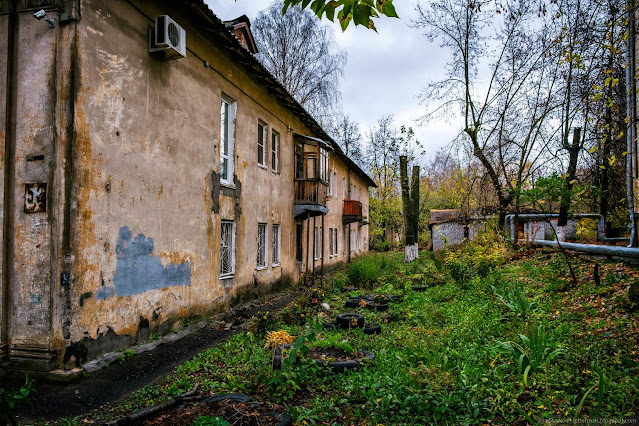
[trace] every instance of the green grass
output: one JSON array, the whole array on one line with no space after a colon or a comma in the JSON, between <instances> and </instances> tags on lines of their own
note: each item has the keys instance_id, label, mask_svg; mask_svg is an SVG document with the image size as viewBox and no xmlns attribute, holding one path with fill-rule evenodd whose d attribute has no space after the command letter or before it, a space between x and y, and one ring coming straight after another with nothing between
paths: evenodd
<instances>
[{"instance_id":1,"label":"green grass","mask_svg":"<svg viewBox=\"0 0 639 426\"><path fill-rule=\"evenodd\" d=\"M402 303L391 305L392 312L375 312L361 308L353 309L364 314L368 324L382 323L382 335L365 335L359 330L319 330L316 340L309 339L306 344L366 350L376 354L375 361L360 370L342 375L331 375L312 369L303 372L293 369L273 373L270 367L270 350L264 348L264 339L245 332L181 365L161 383L135 392L126 402L95 415L112 418L164 401L189 390L198 382L205 393L234 392L250 394L275 409L287 411L300 424L475 424L486 423L511 424L547 418L598 417L617 418L639 414L639 384L638 313L630 311L624 291L638 273L611 263L602 265L602 276L622 276L603 280L599 288L586 278L575 287L570 284L563 258L554 254L540 253L484 271L470 270L451 279L445 265L436 266L434 257L424 253L419 261L408 266L402 263L402 253L383 253L357 259L346 269L325 282L330 286L344 287L345 281L372 284L379 293L404 294ZM324 322L347 310L342 303L350 295L327 289L326 300L334 310L326 314L321 307L307 309L314 322ZM310 332L311 326L278 322L272 325L298 336ZM420 274L429 286L426 292L412 292L409 278ZM587 276L592 265L576 263L578 276Z\"/></svg>"}]
</instances>

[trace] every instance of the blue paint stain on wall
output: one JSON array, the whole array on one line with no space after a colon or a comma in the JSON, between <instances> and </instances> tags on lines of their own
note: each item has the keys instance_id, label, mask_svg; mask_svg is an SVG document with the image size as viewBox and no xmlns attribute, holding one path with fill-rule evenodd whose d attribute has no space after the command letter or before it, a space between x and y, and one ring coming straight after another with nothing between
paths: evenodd
<instances>
[{"instance_id":1,"label":"blue paint stain on wall","mask_svg":"<svg viewBox=\"0 0 639 426\"><path fill-rule=\"evenodd\" d=\"M110 286L102 286L96 291L95 296L96 299L99 300L107 299L115 294L115 288Z\"/></svg>"},{"instance_id":2,"label":"blue paint stain on wall","mask_svg":"<svg viewBox=\"0 0 639 426\"><path fill-rule=\"evenodd\" d=\"M178 264L172 263L165 267L161 263L160 257L152 256L154 246L153 239L147 238L143 234L139 234L133 240L131 231L127 226L119 229L119 236L116 248L117 260L116 270L113 281L116 295L121 296L133 295L156 289L160 289L171 286L189 286L191 282L191 274L189 261ZM103 294L98 290L96 297L102 299L110 296L110 289L105 287Z\"/></svg>"}]
</instances>

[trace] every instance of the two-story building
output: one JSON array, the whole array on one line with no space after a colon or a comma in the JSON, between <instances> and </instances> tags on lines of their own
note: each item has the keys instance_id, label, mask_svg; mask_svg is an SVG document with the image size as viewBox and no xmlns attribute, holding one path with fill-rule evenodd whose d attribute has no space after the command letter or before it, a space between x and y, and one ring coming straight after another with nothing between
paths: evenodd
<instances>
[{"instance_id":1,"label":"two-story building","mask_svg":"<svg viewBox=\"0 0 639 426\"><path fill-rule=\"evenodd\" d=\"M2 255L0 278L0 355L5 369L47 370L76 367L104 353L146 340L150 334L167 332L191 318L222 310L242 299L274 291L368 250L368 187L375 183L356 165L254 57L255 47L246 17L223 23L202 0L0 0L0 116Z\"/></svg>"}]
</instances>

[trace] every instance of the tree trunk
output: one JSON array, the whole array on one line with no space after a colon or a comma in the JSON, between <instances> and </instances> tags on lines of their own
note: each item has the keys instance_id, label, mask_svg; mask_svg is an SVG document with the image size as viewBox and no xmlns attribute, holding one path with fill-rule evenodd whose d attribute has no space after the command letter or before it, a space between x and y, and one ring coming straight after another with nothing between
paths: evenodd
<instances>
[{"instance_id":1,"label":"tree trunk","mask_svg":"<svg viewBox=\"0 0 639 426\"><path fill-rule=\"evenodd\" d=\"M419 206L420 196L419 192L420 172L420 166L413 166L411 180L411 187L410 199L412 206L412 217L413 225L412 223L413 235L413 243L418 245L419 237L418 239L419 227Z\"/></svg>"},{"instance_id":2,"label":"tree trunk","mask_svg":"<svg viewBox=\"0 0 639 426\"><path fill-rule=\"evenodd\" d=\"M572 199L571 192L574 186L574 182L576 175L578 158L581 148L581 128L578 127L573 130L573 140L572 145L568 148L569 152L569 163L568 170L565 181L564 192L562 196L558 221L556 226L566 226L567 224L568 215Z\"/></svg>"},{"instance_id":3,"label":"tree trunk","mask_svg":"<svg viewBox=\"0 0 639 426\"><path fill-rule=\"evenodd\" d=\"M409 189L408 168L408 160L406 156L400 156L400 179L402 195L402 200L405 234L405 245L408 246L414 244L413 238L414 234L412 227L413 223L412 216L412 208Z\"/></svg>"}]
</instances>

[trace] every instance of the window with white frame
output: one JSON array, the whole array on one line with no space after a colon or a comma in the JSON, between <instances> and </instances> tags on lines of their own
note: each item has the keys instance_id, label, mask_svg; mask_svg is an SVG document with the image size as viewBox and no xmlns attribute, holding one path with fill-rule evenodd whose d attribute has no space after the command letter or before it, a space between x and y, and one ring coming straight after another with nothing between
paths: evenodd
<instances>
[{"instance_id":1,"label":"window with white frame","mask_svg":"<svg viewBox=\"0 0 639 426\"><path fill-rule=\"evenodd\" d=\"M331 257L334 255L333 250L334 252L333 245L333 228L329 228L329 257Z\"/></svg>"},{"instance_id":2,"label":"window with white frame","mask_svg":"<svg viewBox=\"0 0 639 426\"><path fill-rule=\"evenodd\" d=\"M280 136L278 132L272 130L271 137L271 168L273 172L279 172L279 158L280 140Z\"/></svg>"},{"instance_id":3,"label":"window with white frame","mask_svg":"<svg viewBox=\"0 0 639 426\"><path fill-rule=\"evenodd\" d=\"M333 233L334 243L333 242L334 255L337 256L338 254L338 230L339 229L335 228Z\"/></svg>"},{"instance_id":4,"label":"window with white frame","mask_svg":"<svg viewBox=\"0 0 639 426\"><path fill-rule=\"evenodd\" d=\"M355 230L351 230L350 237L351 241L350 242L350 247L351 251L355 251L356 249L356 245Z\"/></svg>"},{"instance_id":5,"label":"window with white frame","mask_svg":"<svg viewBox=\"0 0 639 426\"><path fill-rule=\"evenodd\" d=\"M333 174L331 182L333 187L333 196L338 197L338 180L336 171L333 171Z\"/></svg>"},{"instance_id":6,"label":"window with white frame","mask_svg":"<svg viewBox=\"0 0 639 426\"><path fill-rule=\"evenodd\" d=\"M236 102L229 98L223 95L221 101L221 119L220 142L220 159L221 163L220 170L220 183L227 186L233 186L234 164L234 136L236 112Z\"/></svg>"},{"instance_id":7,"label":"window with white frame","mask_svg":"<svg viewBox=\"0 0 639 426\"><path fill-rule=\"evenodd\" d=\"M273 224L272 227L272 266L278 266L281 262L280 255L281 237L280 224Z\"/></svg>"},{"instance_id":8,"label":"window with white frame","mask_svg":"<svg viewBox=\"0 0 639 426\"><path fill-rule=\"evenodd\" d=\"M342 243L343 251L344 256L346 254L347 244L346 234L346 230L344 227L342 234L343 245Z\"/></svg>"},{"instance_id":9,"label":"window with white frame","mask_svg":"<svg viewBox=\"0 0 639 426\"><path fill-rule=\"evenodd\" d=\"M314 227L314 258L316 261L319 257L319 251L318 247L319 247L318 228L316 227Z\"/></svg>"},{"instance_id":10,"label":"window with white frame","mask_svg":"<svg viewBox=\"0 0 639 426\"><path fill-rule=\"evenodd\" d=\"M329 170L328 175L328 196L332 197L334 195L333 191L332 178L332 174Z\"/></svg>"},{"instance_id":11,"label":"window with white frame","mask_svg":"<svg viewBox=\"0 0 639 426\"><path fill-rule=\"evenodd\" d=\"M233 276L235 269L235 223L232 221L227 221L223 220L221 223L221 234L220 255L221 261L220 274L221 278Z\"/></svg>"},{"instance_id":12,"label":"window with white frame","mask_svg":"<svg viewBox=\"0 0 639 426\"><path fill-rule=\"evenodd\" d=\"M257 269L261 269L266 268L267 260L266 248L267 236L267 225L264 223L258 223L257 251Z\"/></svg>"},{"instance_id":13,"label":"window with white frame","mask_svg":"<svg viewBox=\"0 0 639 426\"><path fill-rule=\"evenodd\" d=\"M324 147L320 147L320 157L319 172L319 176L321 180L328 183L329 177L329 172L328 168L329 164L329 156L328 152Z\"/></svg>"},{"instance_id":14,"label":"window with white frame","mask_svg":"<svg viewBox=\"0 0 639 426\"><path fill-rule=\"evenodd\" d=\"M361 230L359 227L357 230L356 246L357 250L360 250L361 248Z\"/></svg>"},{"instance_id":15,"label":"window with white frame","mask_svg":"<svg viewBox=\"0 0 639 426\"><path fill-rule=\"evenodd\" d=\"M343 199L347 199L347 193L346 178L343 178Z\"/></svg>"},{"instance_id":16,"label":"window with white frame","mask_svg":"<svg viewBox=\"0 0 639 426\"><path fill-rule=\"evenodd\" d=\"M261 121L258 121L258 127L257 150L257 161L259 166L266 167L266 153L265 146L267 139L267 129L266 124Z\"/></svg>"}]
</instances>

